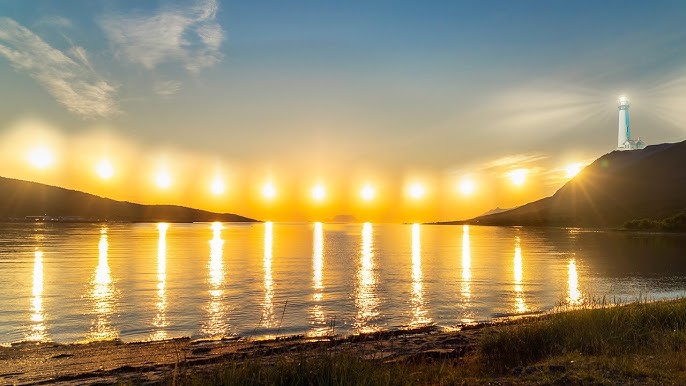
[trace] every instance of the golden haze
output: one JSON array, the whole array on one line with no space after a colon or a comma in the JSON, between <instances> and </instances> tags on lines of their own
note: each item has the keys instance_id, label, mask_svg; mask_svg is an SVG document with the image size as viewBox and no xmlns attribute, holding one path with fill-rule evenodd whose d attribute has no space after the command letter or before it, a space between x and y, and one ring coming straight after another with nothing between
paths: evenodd
<instances>
[{"instance_id":1,"label":"golden haze","mask_svg":"<svg viewBox=\"0 0 686 386\"><path fill-rule=\"evenodd\" d=\"M574 162L548 170L536 165L504 165L500 168L475 168L467 173L383 170L372 166L343 168L313 160L312 172L281 167L246 165L210 156L190 153L165 147L144 148L122 139L103 128L77 137L66 138L44 122L27 120L19 123L0 141L0 175L74 189L110 198L150 204L175 204L219 212L229 212L264 220L285 221L328 221L339 215L351 215L359 221L418 222L464 219L476 216L495 207L513 207L550 195L584 166L583 162Z\"/></svg>"}]
</instances>

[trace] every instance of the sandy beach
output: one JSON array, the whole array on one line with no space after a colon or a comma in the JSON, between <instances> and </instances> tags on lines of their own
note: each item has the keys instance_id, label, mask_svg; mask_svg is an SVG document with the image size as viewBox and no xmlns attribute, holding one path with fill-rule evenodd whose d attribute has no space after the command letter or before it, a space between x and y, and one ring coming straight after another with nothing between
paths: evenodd
<instances>
[{"instance_id":1,"label":"sandy beach","mask_svg":"<svg viewBox=\"0 0 686 386\"><path fill-rule=\"evenodd\" d=\"M410 330L387 331L374 334L312 339L298 336L267 340L253 340L242 338L209 341L183 338L161 341L126 343L112 341L83 344L26 343L0 348L0 384L73 384L86 385L115 383L127 380L139 382L154 382L173 376L173 372L182 368L186 371L204 371L220 365L258 359L267 365L285 357L325 351L342 351L353 352L365 359L387 362L459 358L465 355L473 346L484 325L476 325L457 331L445 331L432 327Z\"/></svg>"}]
</instances>

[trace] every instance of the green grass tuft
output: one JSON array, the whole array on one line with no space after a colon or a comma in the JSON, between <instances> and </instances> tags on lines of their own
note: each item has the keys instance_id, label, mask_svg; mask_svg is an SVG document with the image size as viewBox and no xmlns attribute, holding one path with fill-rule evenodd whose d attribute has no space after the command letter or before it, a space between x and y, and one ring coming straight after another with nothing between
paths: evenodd
<instances>
[{"instance_id":1,"label":"green grass tuft","mask_svg":"<svg viewBox=\"0 0 686 386\"><path fill-rule=\"evenodd\" d=\"M488 363L501 368L524 365L551 356L574 352L586 355L605 355L616 356L655 350L679 350L686 347L686 302L681 300L654 303L642 302L619 306L584 309L549 315L530 322L494 328L484 334L479 346L480 355Z\"/></svg>"}]
</instances>

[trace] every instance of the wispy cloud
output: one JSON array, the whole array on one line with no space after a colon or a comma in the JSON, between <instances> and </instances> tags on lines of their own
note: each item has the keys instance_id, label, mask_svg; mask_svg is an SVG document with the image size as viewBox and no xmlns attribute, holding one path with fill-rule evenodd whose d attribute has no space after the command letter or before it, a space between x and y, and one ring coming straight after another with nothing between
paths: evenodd
<instances>
[{"instance_id":1,"label":"wispy cloud","mask_svg":"<svg viewBox=\"0 0 686 386\"><path fill-rule=\"evenodd\" d=\"M603 113L605 106L603 96L598 91L583 89L579 87L565 86L563 82L539 82L535 84L502 91L498 96L488 103L498 107L499 113L497 118L492 121L490 128L495 131L503 131L521 136L527 136L538 133L548 133L555 134L577 127L590 118Z\"/></svg>"},{"instance_id":2,"label":"wispy cloud","mask_svg":"<svg viewBox=\"0 0 686 386\"><path fill-rule=\"evenodd\" d=\"M92 71L95 72L86 51L83 47L77 46L72 46L68 51L71 57Z\"/></svg>"},{"instance_id":3,"label":"wispy cloud","mask_svg":"<svg viewBox=\"0 0 686 386\"><path fill-rule=\"evenodd\" d=\"M115 96L117 92L117 88L101 78L94 72L87 55L86 50L81 47L74 46L68 52L72 57L59 50L52 47L32 31L9 18L4 17L0 19L0 55L4 56L16 70L26 72L46 88L53 97L70 111L85 118L106 117L118 112Z\"/></svg>"},{"instance_id":4,"label":"wispy cloud","mask_svg":"<svg viewBox=\"0 0 686 386\"><path fill-rule=\"evenodd\" d=\"M100 25L119 55L132 63L140 64L148 69L153 69L163 63L180 62L188 71L195 72L218 63L223 58L220 47L224 37L224 32L219 24L215 21L218 5L216 0L204 0L194 6L185 8L168 8L154 14L143 15L137 14L121 14L107 16L101 20Z\"/></svg>"},{"instance_id":5,"label":"wispy cloud","mask_svg":"<svg viewBox=\"0 0 686 386\"><path fill-rule=\"evenodd\" d=\"M154 88L155 93L163 98L170 98L181 90L181 83L177 81L169 80L171 81L163 81L155 83Z\"/></svg>"},{"instance_id":6,"label":"wispy cloud","mask_svg":"<svg viewBox=\"0 0 686 386\"><path fill-rule=\"evenodd\" d=\"M525 153L521 154L517 154L504 156L484 163L482 164L480 169L515 168L523 167L530 164L546 159L548 156L538 153Z\"/></svg>"}]
</instances>

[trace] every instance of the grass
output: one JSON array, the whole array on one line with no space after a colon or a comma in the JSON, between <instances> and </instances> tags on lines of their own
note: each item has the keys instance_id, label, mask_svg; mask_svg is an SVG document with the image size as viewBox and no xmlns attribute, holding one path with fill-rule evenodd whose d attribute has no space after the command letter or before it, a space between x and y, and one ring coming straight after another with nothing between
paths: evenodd
<instances>
[{"instance_id":1,"label":"grass","mask_svg":"<svg viewBox=\"0 0 686 386\"><path fill-rule=\"evenodd\" d=\"M621 306L592 308L566 312L550 315L531 322L502 327L485 334L480 344L480 355L488 364L502 368L526 364L543 358L570 352L577 352L583 355L598 355L617 356L659 350L680 350L686 347L686 300L654 302L640 302Z\"/></svg>"},{"instance_id":2,"label":"grass","mask_svg":"<svg viewBox=\"0 0 686 386\"><path fill-rule=\"evenodd\" d=\"M455 364L434 362L419 364L397 363L380 363L362 358L350 350L331 354L320 352L306 358L291 357L281 359L273 363L265 363L257 360L240 363L232 363L204 372L181 372L177 379L169 378L161 383L167 384L188 385L381 385L436 384L459 384L469 375L464 368Z\"/></svg>"},{"instance_id":3,"label":"grass","mask_svg":"<svg viewBox=\"0 0 686 386\"><path fill-rule=\"evenodd\" d=\"M386 362L376 359L366 359L352 346L331 349L323 348L305 349L277 357L229 361L222 365L203 370L181 368L177 376L167 378L161 383L184 385L353 385L480 384L623 384L627 383L650 384L686 384L686 299L672 301L642 302L619 306L602 306L558 313L483 329L478 340L465 356L458 358Z\"/></svg>"}]
</instances>

